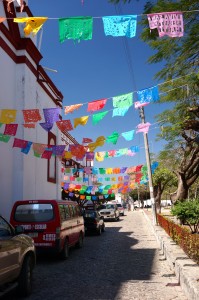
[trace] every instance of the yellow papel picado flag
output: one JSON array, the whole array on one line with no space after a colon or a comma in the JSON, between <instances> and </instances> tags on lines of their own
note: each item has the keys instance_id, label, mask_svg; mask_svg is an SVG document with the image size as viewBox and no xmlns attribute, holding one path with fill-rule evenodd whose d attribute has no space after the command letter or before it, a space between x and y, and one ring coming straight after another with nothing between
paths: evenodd
<instances>
[{"instance_id":1,"label":"yellow papel picado flag","mask_svg":"<svg viewBox=\"0 0 199 300\"><path fill-rule=\"evenodd\" d=\"M48 18L46 17L27 17L23 18L14 18L14 22L19 23L26 23L26 25L24 29L24 34L27 36L31 34L36 35L39 30L40 30L44 23Z\"/></svg>"}]
</instances>

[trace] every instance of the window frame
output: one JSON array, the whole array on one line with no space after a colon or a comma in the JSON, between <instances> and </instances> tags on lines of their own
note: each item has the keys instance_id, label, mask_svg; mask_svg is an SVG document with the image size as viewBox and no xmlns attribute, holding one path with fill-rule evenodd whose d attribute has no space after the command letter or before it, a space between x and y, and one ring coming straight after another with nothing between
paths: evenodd
<instances>
[{"instance_id":1,"label":"window frame","mask_svg":"<svg viewBox=\"0 0 199 300\"><path fill-rule=\"evenodd\" d=\"M54 167L52 166L54 169L54 175L52 178L50 172L51 168L51 164L53 163L50 158L49 160L48 158L47 169L47 181L53 183L57 184L56 183L57 179L56 169L57 163L57 159L55 155L54 159ZM55 146L56 144L56 135L51 132L48 132L48 145L52 145L51 143L52 139Z\"/></svg>"}]
</instances>

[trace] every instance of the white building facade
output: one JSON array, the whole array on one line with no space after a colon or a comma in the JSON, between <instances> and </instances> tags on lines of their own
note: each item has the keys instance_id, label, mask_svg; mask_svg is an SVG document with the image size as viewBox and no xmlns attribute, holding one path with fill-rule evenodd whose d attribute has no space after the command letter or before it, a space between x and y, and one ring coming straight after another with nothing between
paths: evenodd
<instances>
[{"instance_id":1,"label":"white building facade","mask_svg":"<svg viewBox=\"0 0 199 300\"><path fill-rule=\"evenodd\" d=\"M4 17L7 19L0 24L0 115L2 110L9 109L17 110L17 115L15 123L18 125L16 136L12 136L7 143L0 141L0 214L9 219L11 209L14 202L18 200L33 199L61 199L61 160L54 156L50 160L35 157L32 148L28 154L23 154L20 148L13 148L13 142L15 137L19 139L41 144L59 145L64 144L63 136L55 124L50 132L45 131L37 122L35 129L24 128L23 124L24 122L22 110L29 109L39 109L42 115L43 108L62 108L62 104L63 96L48 76L45 71L39 64L42 57L36 46L36 42L35 38L24 38L23 31L11 18L25 16L31 17L32 15L28 7L26 6L23 13L19 15L19 8L17 2L11 3L12 14L7 12L5 1L0 1L0 17ZM0 133L4 133L5 124L1 124ZM39 121L44 123L44 120Z\"/></svg>"}]
</instances>

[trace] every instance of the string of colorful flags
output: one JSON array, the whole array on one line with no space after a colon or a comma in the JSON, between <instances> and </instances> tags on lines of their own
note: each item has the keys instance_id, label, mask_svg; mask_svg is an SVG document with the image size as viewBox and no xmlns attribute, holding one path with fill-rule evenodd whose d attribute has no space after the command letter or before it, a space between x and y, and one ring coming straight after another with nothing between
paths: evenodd
<instances>
[{"instance_id":1,"label":"string of colorful flags","mask_svg":"<svg viewBox=\"0 0 199 300\"><path fill-rule=\"evenodd\" d=\"M12 110L6 109L2 110L0 110L0 127L4 124L5 126L3 134L5 135L14 136L16 135L18 127L19 124L13 124L9 123L14 119L11 119L12 115L13 115L17 112ZM56 114L59 109L55 108L48 108L50 109L45 109L43 110L50 111L51 115L51 116L48 122L43 123L39 123L43 129L44 129L49 132L52 128L54 124L55 123L60 131L63 132L72 130L69 128L70 120L57 121L53 117L53 113L55 113ZM105 138L104 137L104 142L110 143L117 144L118 139L121 135L126 141L131 141L134 137L135 130L129 130L131 131L124 132L120 134L119 133L115 131L109 136ZM143 124L138 124L136 128L137 128L136 133L143 132L148 133L149 127L152 125L148 122ZM24 126L24 127L29 129L31 128L35 128L36 123L26 123L22 125ZM80 123L78 124L85 125L84 118L85 117L80 117L82 118L78 118L79 122ZM31 110L29 111L32 115L32 113L37 111L38 114L38 110ZM96 146L93 144L89 146L91 147ZM36 119L33 120L36 121Z\"/></svg>"},{"instance_id":2,"label":"string of colorful flags","mask_svg":"<svg viewBox=\"0 0 199 300\"><path fill-rule=\"evenodd\" d=\"M49 145L34 143L31 141L27 141L16 138L14 140L13 147L21 148L21 152L28 154L33 144L34 156L50 159L52 155L64 156L64 158L70 158L74 157L79 160L82 160L86 155L96 159L99 162L103 162L105 158L120 157L124 155L133 156L139 151L137 146L115 150L103 151L94 153L95 149L100 146L103 146L105 142L116 144L120 135L118 132L114 131L111 135L107 137L101 136L97 138L95 142L87 140L88 144L86 148L84 145L70 145L69 151L65 151L65 145ZM0 133L0 141L7 143L10 140L11 136L15 136L19 124L9 124L16 120L16 110L7 110L5 109L0 111L0 125L5 124L4 133ZM40 124L45 131L50 131L52 128L54 123L56 123L58 128L62 131L69 131L70 120L58 121L60 113L60 108L51 108L43 110L45 122ZM42 119L38 109L33 109L31 110L22 110L25 124L24 127L29 128L34 128L36 122ZM114 97L113 106L120 106L116 108L122 108L123 104L128 105L132 104L132 93L131 93L120 96ZM147 134L151 124L149 122L138 124L136 133L142 132ZM131 130L120 134L128 141L133 139L135 130ZM87 115L86 117L76 118L76 124L86 125L87 121ZM97 101L93 101L89 104L92 109L102 107L98 102L96 107L95 105ZM156 86L152 91L155 91L155 97L158 95ZM150 95L147 93L143 93L143 95ZM88 148L90 152L87 152Z\"/></svg>"},{"instance_id":3,"label":"string of colorful flags","mask_svg":"<svg viewBox=\"0 0 199 300\"><path fill-rule=\"evenodd\" d=\"M117 116L124 116L128 110L133 104L133 92L114 97L112 97L113 105L113 112L112 117ZM139 101L135 102L135 108L141 107L153 102L157 102L159 100L159 96L158 87L157 86L146 89L137 92ZM28 109L26 110L22 110L25 126L25 127L34 128L35 123L42 120L41 114L38 109ZM45 117L45 123L51 124L59 120L60 110L59 108L55 109L52 108L48 109L43 109L44 119ZM7 110L3 109L0 118L0 123L9 124L15 122L16 118L17 110ZM104 108L108 98L103 99L95 100L88 103L87 111L92 113L96 111L102 110ZM64 107L64 111L65 115L71 113L80 108L83 104L76 104ZM79 119L79 118L74 119L74 125L75 129L79 124L85 125L87 123L89 116L85 116ZM92 114L93 120L93 124L96 124L108 113L109 109L101 114ZM73 129L72 124L68 123L68 131ZM29 125L26 124L29 123Z\"/></svg>"},{"instance_id":4,"label":"string of colorful flags","mask_svg":"<svg viewBox=\"0 0 199 300\"><path fill-rule=\"evenodd\" d=\"M136 109L149 104L155 102L159 101L159 91L158 86L167 84L168 83L195 74L193 71L192 73L158 84L155 86L143 89L139 91L135 91L117 96L95 100L89 102L70 105L68 106L64 106L64 111L65 115L72 113L77 110L85 104L87 104L87 111L93 113L94 111L98 111L104 108L108 100L112 99L113 111L112 117L116 116L123 116L127 111L134 103ZM42 120L41 113L38 109L25 109L27 110L22 110L24 122L23 126L27 128L35 128L35 123ZM47 109L43 108L43 113L45 121L44 124L48 123L51 125L59 120L59 116L62 111L58 108L53 108ZM17 111L16 109L0 109L0 123L7 124L13 123L16 121ZM70 120L65 120L64 122L62 121L57 124L60 128L61 132L65 130L69 131L73 129ZM84 122L87 122L87 116L82 117L74 119L74 127L80 124L84 125ZM93 120L93 124L97 123L106 115L109 110L103 112L101 116L99 115L94 116ZM188 85L186 84L171 89L163 93L167 93L176 89L181 88ZM137 94L138 101L134 102L133 97L134 93L138 93ZM63 123L66 125L62 127Z\"/></svg>"},{"instance_id":5,"label":"string of colorful flags","mask_svg":"<svg viewBox=\"0 0 199 300\"><path fill-rule=\"evenodd\" d=\"M137 19L138 15L117 15L115 16L108 16L98 17L84 16L61 18L35 17L23 17L13 18L13 21L17 23L25 23L24 31L25 37L31 34L36 35L43 25L48 19L57 19L59 23L59 40L62 44L65 40L70 39L78 41L83 40L91 40L93 35L93 19L98 18L102 18L105 36L109 36L118 37L124 36L130 38L136 37ZM184 34L183 11L175 11L173 12L161 12L157 13L147 14L148 21L150 30L157 29L160 38L166 35L173 38L176 37L182 37ZM23 9L23 1L17 0L21 8L21 12ZM7 19L1 16L0 21L3 22ZM198 10L188 11L191 12L198 12Z\"/></svg>"},{"instance_id":6,"label":"string of colorful flags","mask_svg":"<svg viewBox=\"0 0 199 300\"><path fill-rule=\"evenodd\" d=\"M114 97L112 97L113 101L113 113L112 117L117 116L124 116L128 110L133 104L133 92ZM155 102L159 100L159 95L157 86L146 89L137 92L139 101L135 103L135 108L140 108L138 107L144 106L152 102ZM34 128L35 123L42 119L40 113L38 109L33 109L29 110L22 110L25 123L29 123L29 125L24 125L30 128ZM60 108L55 109L51 108L52 109L43 109L44 116L46 123L51 124L59 120ZM0 123L8 124L15 122L16 116L16 110L8 110L10 111L3 110L0 119ZM88 103L87 111L93 113L94 111L98 111L104 108L108 98L103 99L95 100ZM65 106L64 109L65 114L71 113L80 108L84 104L74 104L76 105ZM84 125L87 123L89 116L85 116L83 117L74 119L74 125L75 129L79 124ZM97 124L109 112L107 111L99 114L93 114L93 124ZM68 129L65 129L68 131L73 129L72 124L68 123ZM45 127L43 123L41 126Z\"/></svg>"},{"instance_id":7,"label":"string of colorful flags","mask_svg":"<svg viewBox=\"0 0 199 300\"><path fill-rule=\"evenodd\" d=\"M95 148L104 144L105 138L102 136L96 139L97 142L91 143L86 146L78 144L66 146L67 145L49 145L45 144L37 143L16 138L15 137L12 146L14 148L20 148L22 153L29 154L32 147L34 156L40 158L49 159L53 156L57 156L60 159L70 159L74 158L78 161L82 161L85 157L87 161L93 161L94 159L101 163L104 159L109 158L125 156L133 156L140 151L140 146L132 146L129 148L124 148L115 150L111 150L98 152L94 152ZM0 133L0 142L8 143L11 137L11 136ZM83 138L83 142L87 143L87 142L92 140L88 138ZM64 148L68 147L67 152Z\"/></svg>"},{"instance_id":8,"label":"string of colorful flags","mask_svg":"<svg viewBox=\"0 0 199 300\"><path fill-rule=\"evenodd\" d=\"M75 168L73 167L62 167L62 173L67 174L74 174L78 172L82 172L87 175L91 175L89 174L96 175L106 175L117 174L117 175L121 174L125 174L132 175L132 174L141 172L143 173L145 169L145 166L141 164L141 165L134 166L128 167L108 167L104 168L92 167L85 167L87 166ZM151 169L153 173L158 166L158 162L154 162L151 165ZM76 178L78 182L80 178ZM105 179L107 181L108 181L106 177Z\"/></svg>"},{"instance_id":9,"label":"string of colorful flags","mask_svg":"<svg viewBox=\"0 0 199 300\"><path fill-rule=\"evenodd\" d=\"M37 145L37 149L41 144L42 151L46 150L48 155L46 158L53 154L58 156L62 155L65 158L71 158L74 156L78 159L83 159L87 154L87 159L93 160L94 158L98 161L102 161L106 158L115 157L119 157L123 155L134 156L136 152L139 152L138 147L134 146L117 150L113 150L98 152L94 153L95 148L103 146L105 142L112 143L116 146L119 136L121 136L127 141L131 141L134 137L135 130L129 130L131 131L124 132L120 134L115 131L110 135L106 137L102 136L97 137L95 142L89 138L83 138L82 143L87 145L79 145L81 144L74 145L70 145L68 151L65 151L66 145L53 145L53 149L52 154L50 151L51 145L46 145L23 140L16 138L14 140L13 147L24 148L26 149L25 152L29 152L32 144ZM0 141L8 143L11 137L15 136L17 128L18 128L18 124L5 124L4 132L0 134ZM148 122L146 123L142 123L138 125L136 133L148 133L149 127L152 125ZM3 109L4 114L6 111L7 115L11 116L11 112ZM53 109L56 110L56 108L49 109L51 113ZM0 127L2 127L3 123L0 123Z\"/></svg>"},{"instance_id":10,"label":"string of colorful flags","mask_svg":"<svg viewBox=\"0 0 199 300\"><path fill-rule=\"evenodd\" d=\"M76 160L81 161L86 157L87 161L95 159L99 161L103 161L105 159L103 158L119 157L124 155L133 156L139 151L139 146L131 146L130 148L126 148L115 150L111 150L104 152L93 152L95 148L99 146L103 146L105 142L105 137L101 136L96 139L96 142L88 144L91 146L85 146L78 144L69 145L68 151L65 151L66 145L51 145L43 144L16 138L15 137L12 146L14 148L20 148L22 153L28 154L32 147L34 154L34 156L47 159L51 159L52 154L61 158L69 159L74 157ZM11 137L11 136L0 133L0 142L8 143Z\"/></svg>"},{"instance_id":11,"label":"string of colorful flags","mask_svg":"<svg viewBox=\"0 0 199 300\"><path fill-rule=\"evenodd\" d=\"M126 192L133 188L135 188L135 184L145 184L148 182L147 167L146 165L138 165L138 166L118 168L95 168L89 167L91 168L86 167L78 169L62 168L62 173L64 173L64 181L62 182L62 186L64 190L70 193L71 192L70 196L73 197L78 190L77 196L83 194L88 194L95 195L96 193L100 193L104 195L109 195L113 193L122 192ZM127 175L115 177L97 177L94 175L101 174L101 175L108 174L112 174L114 171L116 175L117 174L122 173ZM83 176L83 177L68 176L65 174L71 173L76 174L77 171L88 175L87 177ZM153 174L158 166L158 162L154 162L151 166L152 174ZM110 184L105 184L99 185L99 183L105 181L118 181L118 183ZM89 184L90 181L94 185L85 185L85 183ZM88 176L92 173L93 178ZM98 199L90 198L93 200L97 200ZM82 184L79 183L82 181ZM95 184L98 183L98 185Z\"/></svg>"},{"instance_id":12,"label":"string of colorful flags","mask_svg":"<svg viewBox=\"0 0 199 300\"><path fill-rule=\"evenodd\" d=\"M192 73L164 82L160 83L155 86L147 88L137 91L135 91L117 96L114 96L100 99L91 101L89 102L82 103L66 106L64 106L64 114L66 115L75 111L79 110L82 106L86 104L87 106L87 111L92 113L96 111L100 110L104 108L108 100L112 100L113 104L113 109L110 110L112 110L120 108L124 108L132 106L130 105L125 106L128 102L127 97L131 97L131 93L132 95L132 104L134 104L134 108L137 109L143 106L145 106L151 103L159 101L160 97L158 97L162 94L168 93L174 90L187 86L187 84L181 85L161 93L159 93L159 86L164 85L167 83L173 82L184 77L190 76L193 72ZM134 94L136 94L138 101L134 101ZM121 103L124 99L127 103ZM113 112L113 116L117 114Z\"/></svg>"},{"instance_id":13,"label":"string of colorful flags","mask_svg":"<svg viewBox=\"0 0 199 300\"><path fill-rule=\"evenodd\" d=\"M60 108L44 108L43 111L45 122L39 123L42 128L47 131L50 131L55 123L60 131L70 131L77 127L79 125L83 126L87 124L89 117L92 117L92 121L93 125L98 124L107 114L110 110L91 115L74 118L74 128L70 120L64 120L60 121L58 116L62 113ZM119 116L124 116L133 104L133 93L127 93L113 98L113 112L112 117ZM157 86L146 89L137 92L139 96L139 101L135 102L135 109L139 108L153 102L157 102L159 99L158 87ZM36 123L42 120L41 112L37 109L25 109L27 110L22 110L24 122L23 126L26 128L35 128ZM0 109L0 123L4 124L8 124L15 123L17 114L17 110L13 109ZM108 98L105 99L95 100L88 103L87 111L91 112L98 111L104 108L105 105ZM84 104L73 104L75 105L65 106L64 108L65 114L71 113L80 108ZM17 128L18 124L13 124L6 127L6 134L15 135ZM186 86L184 85L174 89L180 88Z\"/></svg>"},{"instance_id":14,"label":"string of colorful flags","mask_svg":"<svg viewBox=\"0 0 199 300\"><path fill-rule=\"evenodd\" d=\"M109 98L105 98L88 102L87 111L93 113L94 111L98 111L104 108L106 104L108 99L112 99L113 108L113 112L112 117L117 116L124 116L130 107L134 104L135 109L137 109L143 106L145 106L153 102L155 102L159 101L159 93L158 86L155 86L135 92L132 92L114 97ZM65 115L66 115L73 112L83 106L84 103L81 103L77 104L68 106L64 106L64 111ZM137 94L138 101L134 102L134 93L138 93Z\"/></svg>"},{"instance_id":15,"label":"string of colorful flags","mask_svg":"<svg viewBox=\"0 0 199 300\"><path fill-rule=\"evenodd\" d=\"M187 84L181 85L161 93L159 93L159 88L157 87L163 85L166 83L172 82L175 80L183 78L184 76L183 76L158 84L155 86L148 88L143 89L139 91L134 91L130 93L120 95L120 96L105 98L83 103L75 104L67 106L64 106L64 114L66 115L73 112L78 110L85 104L87 104L87 111L93 113L94 111L98 111L104 108L107 102L107 100L111 100L112 98L113 104L113 109L105 111L113 111L112 117L116 116L124 116L130 107L134 104L134 108L137 109L141 107L145 106L151 103L155 103L160 100L160 95L163 94L168 93L174 90L187 86ZM138 94L137 95L138 101L134 101L134 93ZM185 75L189 76L194 73L192 73Z\"/></svg>"}]
</instances>

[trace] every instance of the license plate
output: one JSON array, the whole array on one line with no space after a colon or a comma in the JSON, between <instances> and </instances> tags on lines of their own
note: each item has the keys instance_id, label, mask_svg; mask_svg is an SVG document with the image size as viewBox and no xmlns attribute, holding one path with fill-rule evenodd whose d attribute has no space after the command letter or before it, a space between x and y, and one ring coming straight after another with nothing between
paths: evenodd
<instances>
[{"instance_id":1,"label":"license plate","mask_svg":"<svg viewBox=\"0 0 199 300\"><path fill-rule=\"evenodd\" d=\"M38 232L30 232L32 233L28 233L28 237L29 236L33 238L39 237L38 236Z\"/></svg>"}]
</instances>

